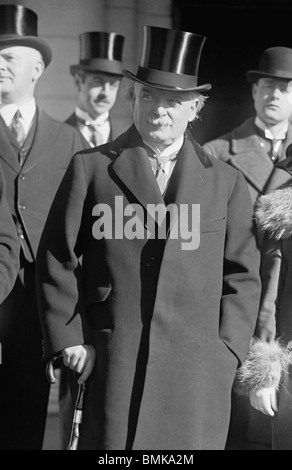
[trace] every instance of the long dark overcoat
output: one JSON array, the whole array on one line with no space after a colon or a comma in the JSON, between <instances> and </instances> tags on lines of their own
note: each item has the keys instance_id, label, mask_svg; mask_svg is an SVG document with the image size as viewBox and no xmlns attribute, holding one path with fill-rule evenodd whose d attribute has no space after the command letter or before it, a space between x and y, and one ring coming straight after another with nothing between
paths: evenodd
<instances>
[{"instance_id":1,"label":"long dark overcoat","mask_svg":"<svg viewBox=\"0 0 292 470\"><path fill-rule=\"evenodd\" d=\"M11 212L6 198L5 185L5 180L1 164L0 167L0 305L13 288L19 269L19 259L20 245ZM2 361L2 350L0 350L0 366Z\"/></svg>"},{"instance_id":2,"label":"long dark overcoat","mask_svg":"<svg viewBox=\"0 0 292 470\"><path fill-rule=\"evenodd\" d=\"M259 256L252 230L252 205L244 178L233 168L207 155L187 134L165 199L177 204L200 204L200 247L191 251L182 249L182 237L164 239L129 239L118 232L111 240L109 231L101 240L95 239L96 205L102 203L111 208L114 215L113 228L121 213L121 204L115 214L115 204L122 201L124 206L136 204L150 211L150 204L164 204L141 139L133 126L115 141L95 149L85 151L74 156L55 199L41 240L37 258L37 287L46 358L68 346L86 343L94 344L97 352L95 367L89 383L79 449L222 449L225 443L229 420L231 389L237 367L246 355L255 325L260 293ZM77 261L83 255L82 269ZM146 223L150 228L151 218Z\"/></svg>"},{"instance_id":3,"label":"long dark overcoat","mask_svg":"<svg viewBox=\"0 0 292 470\"><path fill-rule=\"evenodd\" d=\"M20 166L18 156L20 150L15 138L0 117L0 159L5 177L7 198L14 220L21 245L20 260L20 269L13 290L0 307L0 339L2 346L2 364L0 368L0 449L40 449L42 445L46 416L49 387L44 372L41 331L36 306L35 283L35 260L37 248L50 206L63 176L74 153L79 150L85 148L79 134L71 127L53 119L39 108L33 141L23 166Z\"/></svg>"}]
</instances>

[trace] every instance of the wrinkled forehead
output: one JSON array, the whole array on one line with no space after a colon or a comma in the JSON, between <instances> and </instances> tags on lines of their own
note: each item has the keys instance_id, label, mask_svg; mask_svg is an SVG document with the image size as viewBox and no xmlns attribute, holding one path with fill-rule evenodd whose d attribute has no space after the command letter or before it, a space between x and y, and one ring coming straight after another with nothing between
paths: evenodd
<instances>
[{"instance_id":1,"label":"wrinkled forehead","mask_svg":"<svg viewBox=\"0 0 292 470\"><path fill-rule=\"evenodd\" d=\"M40 52L36 49L26 46L18 46L20 45L14 46L0 45L0 56L5 57L5 56L26 57L33 57L37 58L41 57L41 56Z\"/></svg>"},{"instance_id":2,"label":"wrinkled forehead","mask_svg":"<svg viewBox=\"0 0 292 470\"><path fill-rule=\"evenodd\" d=\"M194 100L199 98L200 94L194 91L167 90L160 89L141 84L137 82L135 84L135 90L136 94L147 93L154 97L164 97L169 100L170 99L175 99L181 101L181 102Z\"/></svg>"}]
</instances>

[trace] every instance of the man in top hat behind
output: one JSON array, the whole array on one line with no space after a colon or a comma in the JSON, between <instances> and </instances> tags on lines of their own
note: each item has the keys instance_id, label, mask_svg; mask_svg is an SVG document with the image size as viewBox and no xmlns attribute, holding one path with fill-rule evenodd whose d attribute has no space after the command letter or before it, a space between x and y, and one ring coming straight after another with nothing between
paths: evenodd
<instances>
[{"instance_id":1,"label":"man in top hat behind","mask_svg":"<svg viewBox=\"0 0 292 470\"><path fill-rule=\"evenodd\" d=\"M247 72L246 77L251 86L255 112L255 116L248 119L239 126L226 134L204 145L206 151L220 160L226 162L241 172L247 181L253 203L256 203L258 197L268 193L280 187L291 179L289 174L277 168L277 162L281 162L285 157L286 148L292 141L292 126L290 120L292 113L292 48L278 46L266 49L261 56L258 69ZM247 398L238 396L235 392L228 447L235 449L256 446L269 445L271 440L271 432L270 419L253 410L250 406ZM263 234L259 233L258 242L262 244Z\"/></svg>"},{"instance_id":2,"label":"man in top hat behind","mask_svg":"<svg viewBox=\"0 0 292 470\"><path fill-rule=\"evenodd\" d=\"M52 55L49 45L37 35L37 15L31 10L21 5L0 5L0 89L1 93L0 118L0 157L6 181L7 197L14 220L21 245L19 273L13 289L0 308L0 341L2 345L2 364L0 368L0 449L24 450L41 449L44 433L49 389L44 369L41 332L36 305L35 286L35 259L41 233L53 198L64 173L74 152L85 147L79 133L71 127L63 123L55 121L36 105L34 95L36 86L45 68L49 65Z\"/></svg>"},{"instance_id":3,"label":"man in top hat behind","mask_svg":"<svg viewBox=\"0 0 292 470\"><path fill-rule=\"evenodd\" d=\"M122 57L124 42L124 36L118 34L113 32L86 32L79 35L80 47L80 63L70 67L70 72L74 77L76 86L78 93L76 111L65 121L69 124L78 129L91 147L103 144L115 138L127 129L129 125L129 119L116 119L109 114L116 101L117 95L119 89L122 76Z\"/></svg>"},{"instance_id":4,"label":"man in top hat behind","mask_svg":"<svg viewBox=\"0 0 292 470\"><path fill-rule=\"evenodd\" d=\"M238 171L206 154L187 131L187 127L197 116L204 102L204 93L210 89L210 84L198 85L198 65L205 37L192 33L148 26L144 28L143 53L137 73L123 72L134 83L130 91L134 124L114 141L74 156L58 191L41 240L37 260L37 290L46 359L62 350L64 364L81 375L78 380L79 385L89 377L78 449L120 450L124 449L165 450L223 449L228 429L231 388L237 368L246 355L254 328L260 295L259 256L252 230L252 205L245 180ZM77 261L82 256L82 267Z\"/></svg>"}]
</instances>

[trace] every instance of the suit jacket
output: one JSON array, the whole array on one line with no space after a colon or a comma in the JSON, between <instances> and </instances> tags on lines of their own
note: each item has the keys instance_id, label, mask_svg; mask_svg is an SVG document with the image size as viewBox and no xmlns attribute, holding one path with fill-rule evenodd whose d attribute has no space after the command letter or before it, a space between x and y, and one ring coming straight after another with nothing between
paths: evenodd
<instances>
[{"instance_id":1,"label":"suit jacket","mask_svg":"<svg viewBox=\"0 0 292 470\"><path fill-rule=\"evenodd\" d=\"M255 202L258 196L264 194L268 193L284 184L292 178L285 172L276 168L261 146L258 138L256 134L256 129L254 123L254 118L249 118L241 125L230 132L216 139L206 143L203 147L206 151L220 160L229 164L240 171L244 176L248 184L250 192L253 202ZM287 146L292 142L292 126L289 124L288 132L282 150L280 157L280 161L284 159Z\"/></svg>"},{"instance_id":2,"label":"suit jacket","mask_svg":"<svg viewBox=\"0 0 292 470\"><path fill-rule=\"evenodd\" d=\"M179 229L177 237L156 238L139 237L131 239L121 234L120 216L130 212L130 203L140 218L141 212L150 216L142 221L149 231L155 224L150 215L154 204L164 204L140 136L134 126L116 140L99 148L82 152L73 158L56 196L41 240L37 258L37 289L46 358L66 347L86 343L94 344L97 352L97 361L89 384L79 449L223 449L228 429L231 389L237 366L245 357L254 328L260 295L259 256L252 230L252 207L246 183L238 171L206 155L198 144L186 136L166 197L170 203L201 206L200 241L198 249L188 250L181 249L185 237ZM108 225L106 236L100 239L95 234L98 204L113 215L112 226L119 230L114 236ZM77 261L83 255L82 269ZM124 223L132 223L127 216Z\"/></svg>"},{"instance_id":3,"label":"suit jacket","mask_svg":"<svg viewBox=\"0 0 292 470\"><path fill-rule=\"evenodd\" d=\"M128 120L124 120L118 119L111 115L110 116L110 133L108 141L110 141L115 139L124 132L126 131L130 124ZM86 140L85 139L79 129L75 112L73 112L67 119L65 122L73 127L78 130L82 136L84 140ZM89 147L89 142L88 145Z\"/></svg>"},{"instance_id":4,"label":"suit jacket","mask_svg":"<svg viewBox=\"0 0 292 470\"><path fill-rule=\"evenodd\" d=\"M21 167L18 160L19 147L13 136L0 117L0 159L6 181L7 197L10 208L17 227L19 237L25 257L29 261L34 261L41 233L53 198L70 161L74 153L86 147L79 134L68 125L54 120L43 111L38 109L38 118L36 132L32 146L23 166Z\"/></svg>"},{"instance_id":5,"label":"suit jacket","mask_svg":"<svg viewBox=\"0 0 292 470\"><path fill-rule=\"evenodd\" d=\"M0 164L0 304L5 299L12 289L18 273L19 267L19 259L20 245L11 213L6 199L5 190L5 180L2 169Z\"/></svg>"}]
</instances>

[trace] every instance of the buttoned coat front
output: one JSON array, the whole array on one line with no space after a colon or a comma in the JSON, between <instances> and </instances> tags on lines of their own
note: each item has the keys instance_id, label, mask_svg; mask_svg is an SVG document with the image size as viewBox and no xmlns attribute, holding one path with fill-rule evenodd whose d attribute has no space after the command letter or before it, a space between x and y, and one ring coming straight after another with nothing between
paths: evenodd
<instances>
[{"instance_id":1,"label":"buttoned coat front","mask_svg":"<svg viewBox=\"0 0 292 470\"><path fill-rule=\"evenodd\" d=\"M79 134L71 127L55 120L38 108L35 135L30 149L21 168L18 158L19 147L14 137L0 117L0 158L6 182L7 199L15 224L21 247L19 261L20 267L16 282L10 294L0 306L0 341L2 345L3 363L0 367L0 378L2 385L0 392L0 450L36 450L41 448L45 426L49 386L45 374L45 365L42 360L42 338L36 306L35 281L35 258L41 234L52 202L58 187L74 153L85 148Z\"/></svg>"},{"instance_id":2,"label":"buttoned coat front","mask_svg":"<svg viewBox=\"0 0 292 470\"><path fill-rule=\"evenodd\" d=\"M148 213L158 204L164 204L145 149L134 126L115 141L95 149L88 150L74 156L55 199L41 240L37 258L37 282L38 300L47 358L66 347L86 343L95 344L97 356L94 370L89 380L79 449L102 449L111 450L134 449L172 450L177 449L223 449L228 429L231 388L238 364L244 359L254 330L260 294L259 257L252 229L252 206L244 178L233 168L208 156L187 134L170 184L169 203L192 205L200 204L200 225L196 219L194 227L200 226L200 241L194 250L183 249L182 242L186 242L186 227L166 239L126 236L126 228L133 224L131 206L141 216L138 206ZM102 238L96 231L97 214L103 210L108 214L108 207L113 215L112 231L108 225ZM151 218L142 221L152 234ZM125 232L121 231L120 219L124 215ZM82 269L78 263L79 255L83 256Z\"/></svg>"}]
</instances>

